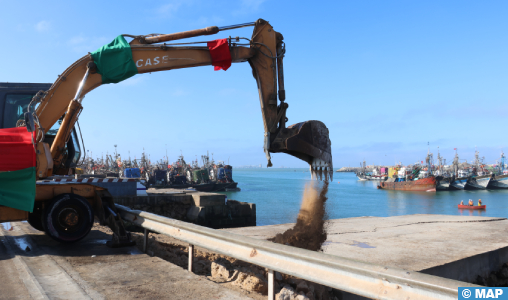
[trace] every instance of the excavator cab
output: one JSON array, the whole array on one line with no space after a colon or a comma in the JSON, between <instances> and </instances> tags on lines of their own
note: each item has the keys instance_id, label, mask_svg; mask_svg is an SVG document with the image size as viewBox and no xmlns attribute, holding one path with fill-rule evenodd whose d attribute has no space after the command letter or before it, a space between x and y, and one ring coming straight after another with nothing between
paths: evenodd
<instances>
[{"instance_id":1,"label":"excavator cab","mask_svg":"<svg viewBox=\"0 0 508 300\"><path fill-rule=\"evenodd\" d=\"M24 115L27 111L28 106L33 97L41 90L49 90L52 84L36 83L0 83L0 128L12 128L16 127L18 121L24 120ZM77 165L82 153L76 129L74 128L64 150L64 159L61 167L58 173L60 175L65 175L69 174L69 170L73 171ZM44 142L51 146L62 121L61 117L45 135Z\"/></svg>"}]
</instances>

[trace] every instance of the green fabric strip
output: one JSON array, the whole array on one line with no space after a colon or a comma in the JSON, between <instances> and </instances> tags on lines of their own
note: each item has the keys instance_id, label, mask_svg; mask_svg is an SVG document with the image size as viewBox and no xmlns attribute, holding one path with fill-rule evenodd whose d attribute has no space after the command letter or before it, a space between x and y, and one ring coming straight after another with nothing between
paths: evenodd
<instances>
[{"instance_id":1,"label":"green fabric strip","mask_svg":"<svg viewBox=\"0 0 508 300\"><path fill-rule=\"evenodd\" d=\"M36 170L35 166L30 168L22 169L17 171L1 172L0 175L0 205L1 205L29 212L33 212L36 190Z\"/></svg>"},{"instance_id":2,"label":"green fabric strip","mask_svg":"<svg viewBox=\"0 0 508 300\"><path fill-rule=\"evenodd\" d=\"M94 61L97 67L97 72L102 75L102 84L117 83L136 75L138 71L132 56L131 48L129 44L121 34L110 43L103 46L91 54Z\"/></svg>"}]
</instances>

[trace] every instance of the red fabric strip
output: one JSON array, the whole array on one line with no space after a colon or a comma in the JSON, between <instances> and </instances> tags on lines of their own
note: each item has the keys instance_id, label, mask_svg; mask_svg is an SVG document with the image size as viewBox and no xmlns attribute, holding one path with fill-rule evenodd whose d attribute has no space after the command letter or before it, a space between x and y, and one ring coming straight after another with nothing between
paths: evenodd
<instances>
[{"instance_id":1,"label":"red fabric strip","mask_svg":"<svg viewBox=\"0 0 508 300\"><path fill-rule=\"evenodd\" d=\"M36 166L36 158L34 148L31 139L31 133L27 131L26 127L18 127L12 128L0 129L0 171L16 171Z\"/></svg>"},{"instance_id":2,"label":"red fabric strip","mask_svg":"<svg viewBox=\"0 0 508 300\"><path fill-rule=\"evenodd\" d=\"M207 43L214 68L215 71L222 70L226 71L231 65L232 60L227 39L219 39Z\"/></svg>"}]
</instances>

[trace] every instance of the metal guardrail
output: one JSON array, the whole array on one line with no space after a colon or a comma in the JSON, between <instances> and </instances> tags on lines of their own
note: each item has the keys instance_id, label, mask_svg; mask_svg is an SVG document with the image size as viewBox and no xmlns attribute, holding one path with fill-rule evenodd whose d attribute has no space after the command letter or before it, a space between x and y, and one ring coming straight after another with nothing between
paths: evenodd
<instances>
[{"instance_id":1,"label":"metal guardrail","mask_svg":"<svg viewBox=\"0 0 508 300\"><path fill-rule=\"evenodd\" d=\"M117 208L120 212L123 219L133 223L145 229L144 249L146 253L148 231L155 232L170 236L190 244L189 251L189 271L192 271L192 261L195 245L208 250L260 266L268 268L268 283L269 287L268 296L270 300L274 299L274 271L290 275L339 290L374 299L392 299L403 300L426 299L458 299L458 287L472 287L476 285L431 275L389 267L385 267L326 254L297 248L212 229L197 225L164 217L143 211L132 210L126 207L116 204Z\"/></svg>"}]
</instances>

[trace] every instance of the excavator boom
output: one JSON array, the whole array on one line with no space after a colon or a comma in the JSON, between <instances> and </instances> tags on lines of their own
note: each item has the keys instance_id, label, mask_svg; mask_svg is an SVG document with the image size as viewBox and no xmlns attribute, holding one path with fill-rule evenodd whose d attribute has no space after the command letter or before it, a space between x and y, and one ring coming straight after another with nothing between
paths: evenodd
<instances>
[{"instance_id":1,"label":"excavator boom","mask_svg":"<svg viewBox=\"0 0 508 300\"><path fill-rule=\"evenodd\" d=\"M170 34L138 36L124 35L133 38L129 45L133 62L138 74L184 68L213 65L213 61L208 47L193 43L166 44L164 42L205 35L210 35L225 30L248 26L254 26L252 38L228 38L228 44L232 63L249 62L258 86L265 134L264 150L268 161L268 166L271 166L270 153L287 153L308 162L312 171L320 175L324 172L325 178L332 177L333 173L330 139L328 129L321 121L308 121L287 126L286 112L288 108L284 89L283 60L285 49L282 34L275 31L267 21L260 19L255 22L242 24L236 26L220 27L213 26L202 29ZM82 110L82 103L84 95L103 84L104 79L94 60L93 56L89 54L81 58L64 71L48 91L34 98L39 104L34 114L26 116L27 127L38 131L37 137L41 137L63 116L62 123L50 149L54 169L37 170L38 177L43 178L54 173L66 173L61 168L65 143L69 138L70 133ZM39 153L38 159L46 159L47 154ZM36 121L31 121L32 116Z\"/></svg>"}]
</instances>

